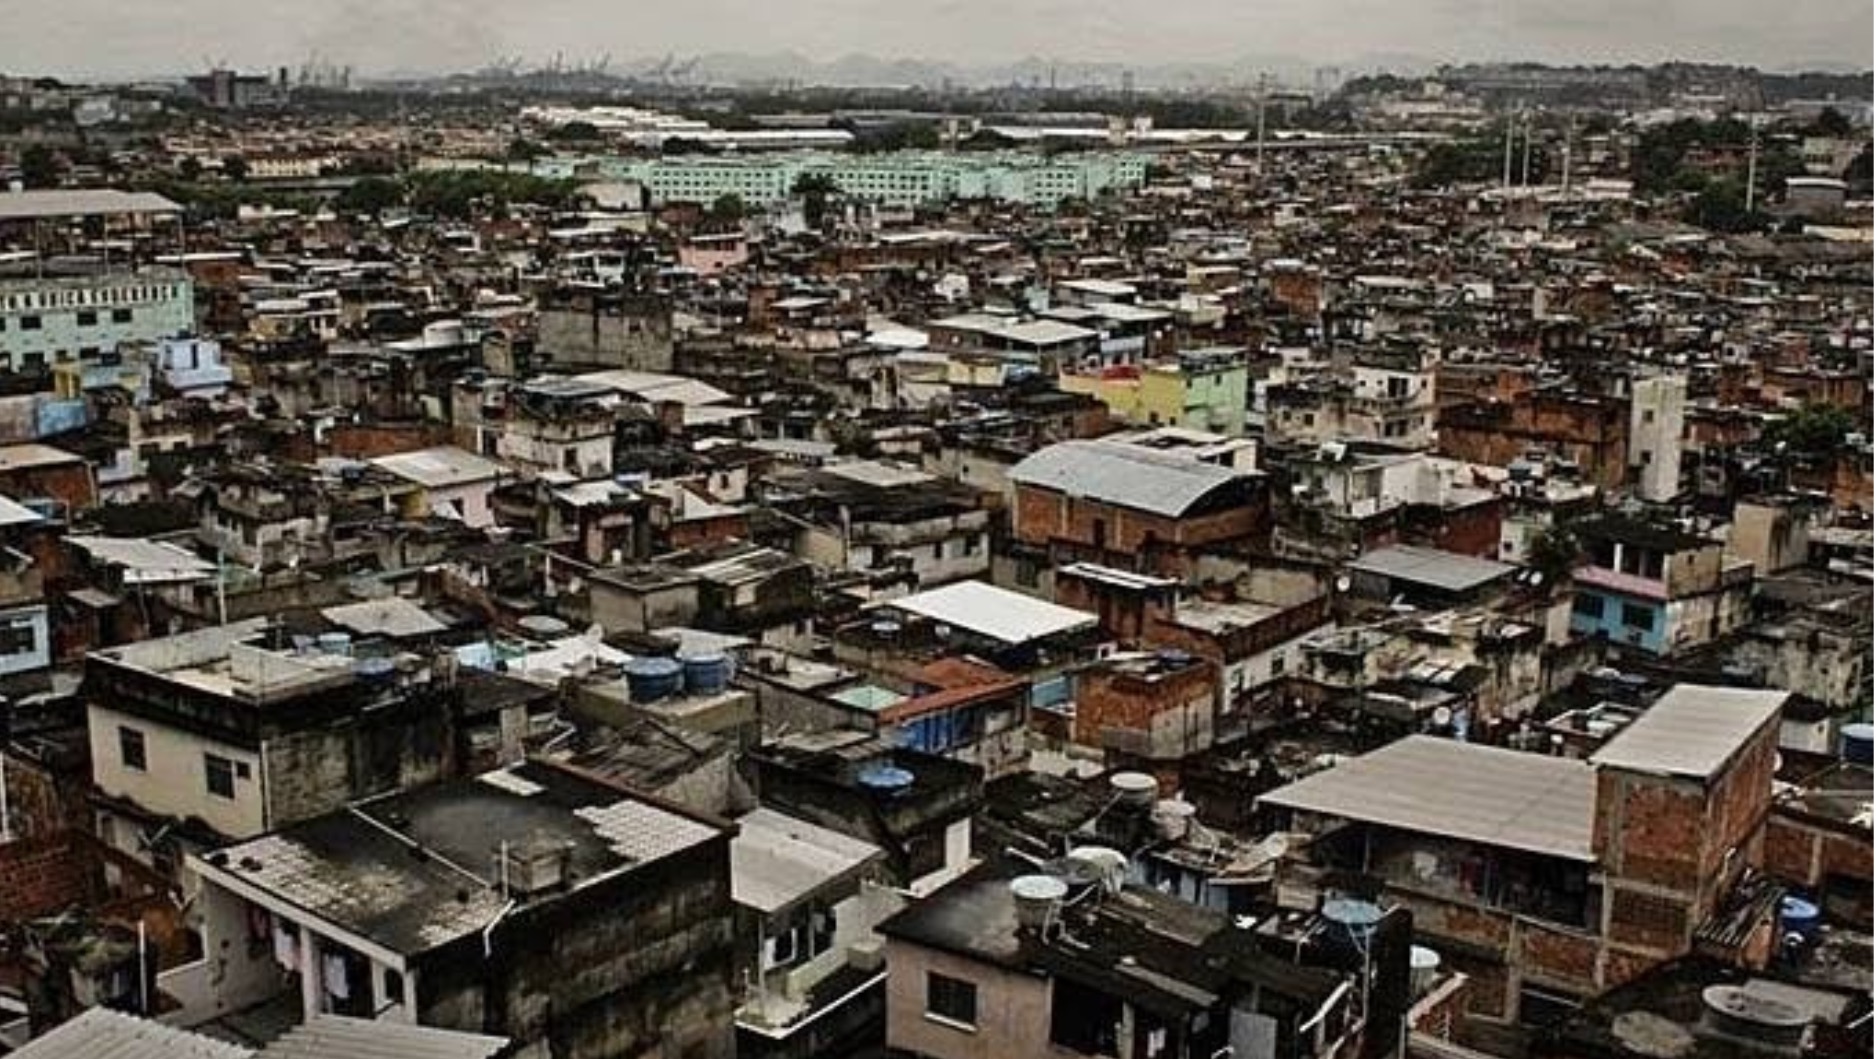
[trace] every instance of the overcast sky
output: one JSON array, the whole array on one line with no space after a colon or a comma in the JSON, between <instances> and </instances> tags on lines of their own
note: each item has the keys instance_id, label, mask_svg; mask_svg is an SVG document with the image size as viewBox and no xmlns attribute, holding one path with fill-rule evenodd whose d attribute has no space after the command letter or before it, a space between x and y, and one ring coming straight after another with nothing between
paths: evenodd
<instances>
[{"instance_id":1,"label":"overcast sky","mask_svg":"<svg viewBox=\"0 0 1876 1059\"><path fill-rule=\"evenodd\" d=\"M1737 62L1777 69L1812 64L1866 68L1871 64L1872 0L1079 0L688 0L682 3L597 0L10 0L0 35L0 72L116 76L191 71L212 58L246 69L298 64L314 53L368 73L473 69L502 54L540 59L564 49L569 59L729 51L763 53L794 50L819 60L847 54L995 63L1033 55L1049 59L1150 63L1220 61L1246 55L1291 55L1309 64L1345 64L1379 53L1412 54L1435 60L1518 58L1565 62L1688 60Z\"/></svg>"}]
</instances>

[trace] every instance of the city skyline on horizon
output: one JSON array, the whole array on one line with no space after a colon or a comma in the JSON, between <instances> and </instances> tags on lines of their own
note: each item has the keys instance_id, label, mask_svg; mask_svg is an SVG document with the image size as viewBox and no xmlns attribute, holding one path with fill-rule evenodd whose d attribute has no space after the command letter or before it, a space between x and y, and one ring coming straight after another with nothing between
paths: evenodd
<instances>
[{"instance_id":1,"label":"city skyline on horizon","mask_svg":"<svg viewBox=\"0 0 1876 1059\"><path fill-rule=\"evenodd\" d=\"M72 0L58 9L28 10L0 46L0 70L27 75L111 79L180 75L215 63L253 70L299 65L313 56L370 77L456 73L515 57L531 68L562 54L570 65L612 57L611 72L627 74L662 55L706 58L729 68L873 66L975 72L1039 63L1075 68L1200 69L1211 67L1343 67L1349 73L1463 62L1535 62L1556 65L1625 65L1680 61L1721 63L1777 71L1861 72L1871 69L1872 6L1841 0L1793 0L1774 24L1761 24L1758 7L1735 0L1673 0L1646 6L1587 0L1562 11L1528 1L1440 0L1377 12L1357 0L1277 0L1248 12L1222 0L1190 0L1147 18L1137 5L1105 0L1070 5L1062 0L953 0L912 12L853 0L788 0L789 18L753 20L740 0L696 0L680 16L611 10L593 0L542 0L523 9L483 0L352 0L309 6L274 0L185 0L129 11L106 0Z\"/></svg>"}]
</instances>

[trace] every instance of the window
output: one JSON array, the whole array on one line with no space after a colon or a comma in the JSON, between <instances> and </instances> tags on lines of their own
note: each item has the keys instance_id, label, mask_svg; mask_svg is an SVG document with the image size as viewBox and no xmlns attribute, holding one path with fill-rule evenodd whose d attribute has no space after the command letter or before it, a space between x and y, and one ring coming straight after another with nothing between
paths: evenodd
<instances>
[{"instance_id":1,"label":"window","mask_svg":"<svg viewBox=\"0 0 1876 1059\"><path fill-rule=\"evenodd\" d=\"M147 772L147 756L145 738L141 731L125 726L119 726L120 757L124 768Z\"/></svg>"},{"instance_id":2,"label":"window","mask_svg":"<svg viewBox=\"0 0 1876 1059\"><path fill-rule=\"evenodd\" d=\"M76 322L78 326L87 327L96 326L98 322L98 313L94 310L81 310L76 315Z\"/></svg>"},{"instance_id":3,"label":"window","mask_svg":"<svg viewBox=\"0 0 1876 1059\"><path fill-rule=\"evenodd\" d=\"M1604 611L1604 602L1601 597L1592 595L1578 594L1574 600L1572 609L1575 614L1592 619L1601 619Z\"/></svg>"},{"instance_id":4,"label":"window","mask_svg":"<svg viewBox=\"0 0 1876 1059\"><path fill-rule=\"evenodd\" d=\"M20 318L20 329L23 331L36 331L42 329L42 318L38 315L25 315Z\"/></svg>"},{"instance_id":5,"label":"window","mask_svg":"<svg viewBox=\"0 0 1876 1059\"><path fill-rule=\"evenodd\" d=\"M113 309L111 319L114 324L127 324L133 321L133 310L128 308Z\"/></svg>"},{"instance_id":6,"label":"window","mask_svg":"<svg viewBox=\"0 0 1876 1059\"><path fill-rule=\"evenodd\" d=\"M1654 615L1652 609L1641 605L1624 603L1622 607L1621 619L1624 626L1637 629L1652 629L1654 622Z\"/></svg>"},{"instance_id":7,"label":"window","mask_svg":"<svg viewBox=\"0 0 1876 1059\"><path fill-rule=\"evenodd\" d=\"M1287 665L1287 659L1284 652L1278 651L1271 658L1270 672L1273 677L1277 677L1281 676L1285 673Z\"/></svg>"},{"instance_id":8,"label":"window","mask_svg":"<svg viewBox=\"0 0 1876 1059\"><path fill-rule=\"evenodd\" d=\"M967 1027L976 1027L977 991L975 984L935 972L928 972L926 1013L930 1017Z\"/></svg>"},{"instance_id":9,"label":"window","mask_svg":"<svg viewBox=\"0 0 1876 1059\"><path fill-rule=\"evenodd\" d=\"M231 760L212 754L204 754L207 790L210 794L227 799L233 799L235 795L234 783L235 779L234 764Z\"/></svg>"},{"instance_id":10,"label":"window","mask_svg":"<svg viewBox=\"0 0 1876 1059\"><path fill-rule=\"evenodd\" d=\"M1655 411L1652 409L1644 409L1642 415L1642 422L1645 424L1652 424L1655 420Z\"/></svg>"}]
</instances>

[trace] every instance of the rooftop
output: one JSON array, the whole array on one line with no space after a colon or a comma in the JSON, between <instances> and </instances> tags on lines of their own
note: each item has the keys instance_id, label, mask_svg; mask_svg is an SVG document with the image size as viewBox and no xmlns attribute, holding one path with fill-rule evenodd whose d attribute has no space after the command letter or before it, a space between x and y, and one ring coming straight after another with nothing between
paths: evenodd
<instances>
[{"instance_id":1,"label":"rooftop","mask_svg":"<svg viewBox=\"0 0 1876 1059\"><path fill-rule=\"evenodd\" d=\"M1264 804L1584 862L1592 861L1592 827L1596 792L1595 769L1585 762L1417 735L1406 738L1261 796Z\"/></svg>"},{"instance_id":2,"label":"rooftop","mask_svg":"<svg viewBox=\"0 0 1876 1059\"><path fill-rule=\"evenodd\" d=\"M254 1054L248 1049L101 1007L90 1008L10 1054L16 1059L250 1059Z\"/></svg>"},{"instance_id":3,"label":"rooftop","mask_svg":"<svg viewBox=\"0 0 1876 1059\"><path fill-rule=\"evenodd\" d=\"M1688 684L1673 687L1590 758L1599 766L1704 779L1714 776L1760 727L1779 715L1789 697L1789 692Z\"/></svg>"},{"instance_id":4,"label":"rooftop","mask_svg":"<svg viewBox=\"0 0 1876 1059\"><path fill-rule=\"evenodd\" d=\"M1098 619L1092 614L1045 601L978 581L964 581L889 601L882 605L1010 645L1018 645L1068 632L1094 627Z\"/></svg>"},{"instance_id":5,"label":"rooftop","mask_svg":"<svg viewBox=\"0 0 1876 1059\"><path fill-rule=\"evenodd\" d=\"M441 488L495 479L502 471L501 465L454 446L438 446L432 448L377 457L369 462L382 469L427 488Z\"/></svg>"},{"instance_id":6,"label":"rooftop","mask_svg":"<svg viewBox=\"0 0 1876 1059\"><path fill-rule=\"evenodd\" d=\"M388 1020L369 1020L322 1013L286 1033L263 1050L258 1059L491 1059L505 1050L510 1042L504 1038L402 1024Z\"/></svg>"},{"instance_id":7,"label":"rooftop","mask_svg":"<svg viewBox=\"0 0 1876 1059\"><path fill-rule=\"evenodd\" d=\"M767 808L759 808L737 820L738 832L731 844L732 897L736 903L765 914L774 914L851 875L869 862L883 857L883 851L871 844Z\"/></svg>"},{"instance_id":8,"label":"rooftop","mask_svg":"<svg viewBox=\"0 0 1876 1059\"><path fill-rule=\"evenodd\" d=\"M1451 592L1470 591L1510 575L1518 568L1509 564L1427 548L1399 545L1366 552L1348 565L1354 570L1385 577L1392 581L1421 585Z\"/></svg>"},{"instance_id":9,"label":"rooftop","mask_svg":"<svg viewBox=\"0 0 1876 1059\"><path fill-rule=\"evenodd\" d=\"M87 216L105 216L143 214L179 214L182 206L158 194L147 192L128 192L112 189L42 189L0 193L0 221Z\"/></svg>"},{"instance_id":10,"label":"rooftop","mask_svg":"<svg viewBox=\"0 0 1876 1059\"><path fill-rule=\"evenodd\" d=\"M195 866L205 877L240 889L255 890L401 957L416 956L483 930L504 911L498 860L501 849L564 848L569 892L709 842L723 834L719 828L640 799L617 788L546 764L526 763L475 778L438 783L321 816L207 855Z\"/></svg>"},{"instance_id":11,"label":"rooftop","mask_svg":"<svg viewBox=\"0 0 1876 1059\"><path fill-rule=\"evenodd\" d=\"M1220 488L1250 479L1250 475L1187 457L1110 441L1067 441L1039 450L1012 467L1008 475L1013 483L1053 490L1072 496L1175 518L1182 517Z\"/></svg>"}]
</instances>

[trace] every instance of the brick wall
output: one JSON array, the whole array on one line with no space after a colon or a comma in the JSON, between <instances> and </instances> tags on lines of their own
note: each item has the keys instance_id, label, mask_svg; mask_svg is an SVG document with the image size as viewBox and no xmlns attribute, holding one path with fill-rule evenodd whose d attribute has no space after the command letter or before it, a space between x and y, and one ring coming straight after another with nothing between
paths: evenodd
<instances>
[{"instance_id":1,"label":"brick wall","mask_svg":"<svg viewBox=\"0 0 1876 1059\"><path fill-rule=\"evenodd\" d=\"M94 900L102 891L101 865L81 833L67 831L37 838L23 839L0 848L0 921L15 921L46 916L76 904Z\"/></svg>"},{"instance_id":2,"label":"brick wall","mask_svg":"<svg viewBox=\"0 0 1876 1059\"><path fill-rule=\"evenodd\" d=\"M1083 673L1076 688L1075 742L1092 747L1114 746L1126 750L1129 756L1172 761L1210 748L1213 737L1212 717L1216 696L1216 670L1210 663L1202 662L1150 679L1115 669L1097 669Z\"/></svg>"}]
</instances>

